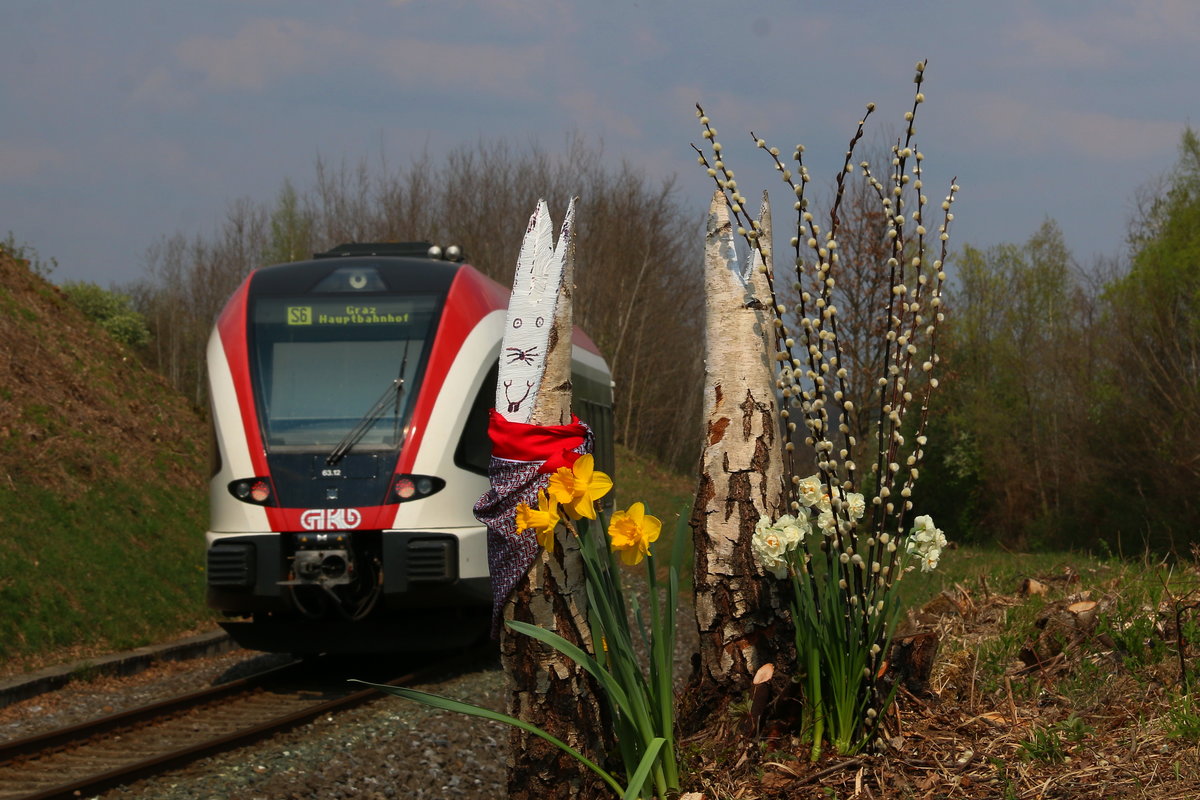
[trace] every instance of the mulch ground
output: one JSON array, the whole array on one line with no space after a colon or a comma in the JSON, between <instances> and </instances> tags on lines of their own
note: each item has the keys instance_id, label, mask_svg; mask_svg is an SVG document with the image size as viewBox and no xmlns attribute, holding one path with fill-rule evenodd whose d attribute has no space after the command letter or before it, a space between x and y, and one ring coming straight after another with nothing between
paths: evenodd
<instances>
[{"instance_id":1,"label":"mulch ground","mask_svg":"<svg viewBox=\"0 0 1200 800\"><path fill-rule=\"evenodd\" d=\"M730 798L885 798L992 800L1131 798L1193 800L1200 796L1200 711L1183 692L1177 648L1188 648L1173 625L1175 608L1148 608L1151 635L1161 637L1160 658L1151 664L1122 651L1096 622L1117 598L1104 590L1077 591L1071 576L1065 574L1010 596L956 587L910 617L908 632L934 637L938 647L927 677L911 690L901 687L873 752L847 757L825 754L814 763L809 757L810 745L795 735L748 737L735 711L721 731L708 730L684 744L682 752L691 754L689 789L711 800ZM996 654L1017 656L997 671Z\"/></svg>"}]
</instances>

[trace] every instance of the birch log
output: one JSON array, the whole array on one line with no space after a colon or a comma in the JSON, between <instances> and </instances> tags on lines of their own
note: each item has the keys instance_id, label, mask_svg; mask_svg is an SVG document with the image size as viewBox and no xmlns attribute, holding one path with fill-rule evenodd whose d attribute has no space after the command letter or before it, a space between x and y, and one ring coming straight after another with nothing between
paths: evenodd
<instances>
[{"instance_id":1,"label":"birch log","mask_svg":"<svg viewBox=\"0 0 1200 800\"><path fill-rule=\"evenodd\" d=\"M772 579L755 564L750 539L761 514L774 520L784 512L783 447L770 353L775 351L769 293L757 251L745 273L738 267L727 200L717 191L710 206L705 250L706 312L705 438L698 491L692 517L695 551L695 614L700 635L699 702L717 703L744 694L760 666L782 657L790 662L791 630ZM770 242L770 214L765 198L760 220L765 245Z\"/></svg>"},{"instance_id":2,"label":"birch log","mask_svg":"<svg viewBox=\"0 0 1200 800\"><path fill-rule=\"evenodd\" d=\"M512 373L498 385L498 409L515 397L510 385L508 397L502 397L507 379L519 392L532 391L528 423L552 426L571 422L572 287L574 254L574 204L572 200L555 248L552 244L553 228L543 202L532 219L518 264L509 316L509 334L523 331L530 337L517 345L525 353L545 354L528 376ZM537 726L594 759L602 759L603 729L594 681L571 660L551 648L505 627L500 636L501 661L510 679L508 713ZM585 650L590 650L583 566L577 543L560 530L553 554L542 550L525 576L517 584L504 609L504 619L522 620L555 632ZM510 737L511 759L508 774L508 797L520 800L599 797L609 791L591 771L540 738L513 727ZM513 365L523 370L526 361ZM514 329L514 320L524 321Z\"/></svg>"}]
</instances>

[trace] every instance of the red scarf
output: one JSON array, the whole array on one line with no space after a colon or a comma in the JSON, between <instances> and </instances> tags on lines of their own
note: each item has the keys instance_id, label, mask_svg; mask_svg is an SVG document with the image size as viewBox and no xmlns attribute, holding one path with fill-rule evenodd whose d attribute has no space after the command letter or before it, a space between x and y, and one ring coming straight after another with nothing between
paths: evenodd
<instances>
[{"instance_id":1,"label":"red scarf","mask_svg":"<svg viewBox=\"0 0 1200 800\"><path fill-rule=\"evenodd\" d=\"M584 443L586 436L586 428L576 416L572 414L572 423L564 425L544 426L508 421L497 410L491 409L489 423L489 436L493 445L493 457L506 460L528 462L545 461L538 471L542 473L553 473L560 467L571 467L580 454L572 451Z\"/></svg>"}]
</instances>

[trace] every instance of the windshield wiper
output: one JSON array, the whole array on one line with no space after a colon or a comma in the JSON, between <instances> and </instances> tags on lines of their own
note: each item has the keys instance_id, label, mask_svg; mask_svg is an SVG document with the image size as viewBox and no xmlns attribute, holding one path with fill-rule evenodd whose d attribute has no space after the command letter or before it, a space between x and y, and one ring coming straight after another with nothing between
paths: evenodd
<instances>
[{"instance_id":1,"label":"windshield wiper","mask_svg":"<svg viewBox=\"0 0 1200 800\"><path fill-rule=\"evenodd\" d=\"M398 440L401 403L405 384L404 378L408 357L408 345L411 340L407 340L399 374L367 412L336 446L326 459L327 465L332 466L336 464L365 436L368 431L383 415L389 404L394 404L394 434Z\"/></svg>"}]
</instances>

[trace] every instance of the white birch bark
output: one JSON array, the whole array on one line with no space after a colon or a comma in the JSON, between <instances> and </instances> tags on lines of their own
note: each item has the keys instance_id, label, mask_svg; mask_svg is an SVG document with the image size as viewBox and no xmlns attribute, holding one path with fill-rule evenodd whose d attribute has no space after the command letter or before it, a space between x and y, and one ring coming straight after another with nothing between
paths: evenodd
<instances>
[{"instance_id":1,"label":"white birch bark","mask_svg":"<svg viewBox=\"0 0 1200 800\"><path fill-rule=\"evenodd\" d=\"M772 589L773 579L763 573L752 558L751 537L761 514L774 519L783 513L783 446L771 357L775 349L770 294L757 250L744 273L738 265L726 195L717 191L710 207L705 250L706 322L704 405L705 438L698 492L692 520L695 545L695 608L700 637L700 683L713 703L745 691L761 665L786 656L792 634ZM770 216L765 197L760 222L769 260Z\"/></svg>"}]
</instances>

